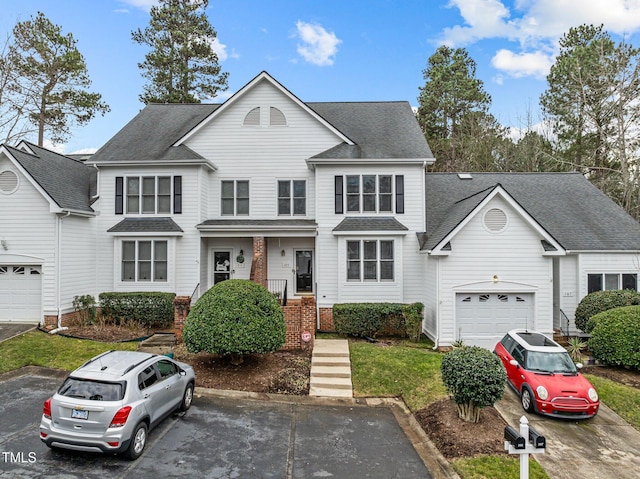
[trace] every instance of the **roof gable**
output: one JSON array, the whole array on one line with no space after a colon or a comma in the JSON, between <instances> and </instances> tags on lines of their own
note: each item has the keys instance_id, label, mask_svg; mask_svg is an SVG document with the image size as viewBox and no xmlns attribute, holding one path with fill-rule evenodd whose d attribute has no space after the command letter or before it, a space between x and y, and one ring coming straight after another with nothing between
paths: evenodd
<instances>
[{"instance_id":1,"label":"roof gable","mask_svg":"<svg viewBox=\"0 0 640 479\"><path fill-rule=\"evenodd\" d=\"M471 173L471 179L462 179L452 173L428 173L425 177L427 224L426 238L423 249L430 250L441 242L489 193L499 185L509 197L566 251L640 251L640 224L587 180L580 173Z\"/></svg>"},{"instance_id":2,"label":"roof gable","mask_svg":"<svg viewBox=\"0 0 640 479\"><path fill-rule=\"evenodd\" d=\"M76 213L93 215L94 211L91 206L91 198L95 194L97 173L94 168L89 167L83 163L27 142L21 142L18 149L3 144L4 152L10 160L14 162L24 175L33 185L51 204L52 209L60 209Z\"/></svg>"},{"instance_id":3,"label":"roof gable","mask_svg":"<svg viewBox=\"0 0 640 479\"><path fill-rule=\"evenodd\" d=\"M182 145L190 138L203 128L210 122L214 121L216 117L222 114L227 110L233 107L234 104L246 95L258 85L263 82L267 82L295 103L299 107L305 111L347 144L354 144L351 140L307 105L289 91L266 72L263 71L243 87L212 113L175 142L174 146L178 146Z\"/></svg>"}]
</instances>

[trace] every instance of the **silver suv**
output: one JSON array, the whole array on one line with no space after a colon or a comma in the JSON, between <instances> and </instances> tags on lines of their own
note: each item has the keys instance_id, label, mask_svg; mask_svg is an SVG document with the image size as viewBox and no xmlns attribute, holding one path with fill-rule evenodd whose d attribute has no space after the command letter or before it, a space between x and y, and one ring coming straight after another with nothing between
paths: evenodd
<instances>
[{"instance_id":1,"label":"silver suv","mask_svg":"<svg viewBox=\"0 0 640 479\"><path fill-rule=\"evenodd\" d=\"M173 360L168 357L141 352L123 351L109 351L88 361L70 374L55 394L45 401L40 426L40 438L47 446L77 450L124 454L129 459L137 459L142 453L147 441L147 432L176 410L186 411L191 405L196 377L191 366Z\"/></svg>"}]
</instances>

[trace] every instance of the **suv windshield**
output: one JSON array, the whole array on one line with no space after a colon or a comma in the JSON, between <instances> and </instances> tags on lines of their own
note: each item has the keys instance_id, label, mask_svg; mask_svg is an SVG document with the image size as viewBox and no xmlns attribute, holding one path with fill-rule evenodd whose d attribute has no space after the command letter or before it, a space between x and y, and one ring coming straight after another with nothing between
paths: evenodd
<instances>
[{"instance_id":1,"label":"suv windshield","mask_svg":"<svg viewBox=\"0 0 640 479\"><path fill-rule=\"evenodd\" d=\"M551 373L568 373L572 374L578 372L575 365L568 354L560 352L556 353L529 351L527 353L526 364L525 368L532 371L537 371Z\"/></svg>"},{"instance_id":2,"label":"suv windshield","mask_svg":"<svg viewBox=\"0 0 640 479\"><path fill-rule=\"evenodd\" d=\"M107 382L68 377L60 388L58 392L61 396L76 398L98 401L118 401L123 399L124 395L124 384L117 382Z\"/></svg>"}]
</instances>

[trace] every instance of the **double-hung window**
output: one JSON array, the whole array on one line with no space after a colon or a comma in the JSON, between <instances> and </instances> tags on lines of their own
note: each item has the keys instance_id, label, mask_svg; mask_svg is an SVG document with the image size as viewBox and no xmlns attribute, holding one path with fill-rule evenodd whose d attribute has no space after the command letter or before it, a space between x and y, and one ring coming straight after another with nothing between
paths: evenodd
<instances>
[{"instance_id":1,"label":"double-hung window","mask_svg":"<svg viewBox=\"0 0 640 479\"><path fill-rule=\"evenodd\" d=\"M278 180L278 215L306 215L306 180Z\"/></svg>"},{"instance_id":2,"label":"double-hung window","mask_svg":"<svg viewBox=\"0 0 640 479\"><path fill-rule=\"evenodd\" d=\"M596 273L594 274L588 274L588 293L604 290L613 290L628 289L637 291L637 274L613 273Z\"/></svg>"},{"instance_id":3,"label":"double-hung window","mask_svg":"<svg viewBox=\"0 0 640 479\"><path fill-rule=\"evenodd\" d=\"M122 271L121 280L124 282L167 282L168 257L167 240L134 240L134 241L122 241Z\"/></svg>"},{"instance_id":4,"label":"double-hung window","mask_svg":"<svg viewBox=\"0 0 640 479\"><path fill-rule=\"evenodd\" d=\"M221 183L221 214L229 216L238 216L249 215L249 181L245 180L223 180Z\"/></svg>"},{"instance_id":5,"label":"double-hung window","mask_svg":"<svg viewBox=\"0 0 640 479\"><path fill-rule=\"evenodd\" d=\"M346 199L346 213L394 213L394 193L395 195L395 213L404 214L404 175L347 175L343 177L338 175L335 179L335 213L340 215L343 211L343 203Z\"/></svg>"},{"instance_id":6,"label":"double-hung window","mask_svg":"<svg viewBox=\"0 0 640 479\"><path fill-rule=\"evenodd\" d=\"M347 281L354 282L387 282L394 281L394 244L393 240L350 240L346 242L347 246Z\"/></svg>"},{"instance_id":7,"label":"double-hung window","mask_svg":"<svg viewBox=\"0 0 640 479\"><path fill-rule=\"evenodd\" d=\"M128 177L116 177L116 214L180 214L182 203L182 176L130 176Z\"/></svg>"}]
</instances>

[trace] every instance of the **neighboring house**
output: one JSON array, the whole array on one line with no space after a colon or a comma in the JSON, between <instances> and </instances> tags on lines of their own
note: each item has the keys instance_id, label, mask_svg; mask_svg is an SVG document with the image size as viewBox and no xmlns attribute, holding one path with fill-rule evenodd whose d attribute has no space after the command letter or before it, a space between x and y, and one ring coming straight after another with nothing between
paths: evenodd
<instances>
[{"instance_id":1,"label":"neighboring house","mask_svg":"<svg viewBox=\"0 0 640 479\"><path fill-rule=\"evenodd\" d=\"M638 288L636 256L640 250L640 226L579 174L474 174L466 176L424 173L434 159L407 102L344 102L304 103L264 71L222 105L148 105L95 154L82 163L27 144L0 149L0 237L6 249L0 249L0 309L6 304L16 311L24 294L17 278L21 267L34 268L30 293L32 310L5 314L2 320L60 318L72 312L72 296L110 291L168 291L195 299L216 283L233 277L257 280L292 305L302 298L315 301L317 329L332 329L332 305L347 302L380 301L425 303L424 331L442 347L456 340L490 346L510 327L525 326L548 332L562 325L562 312L571 318L577 304L589 289L613 287L614 277L625 287Z\"/></svg>"}]
</instances>

